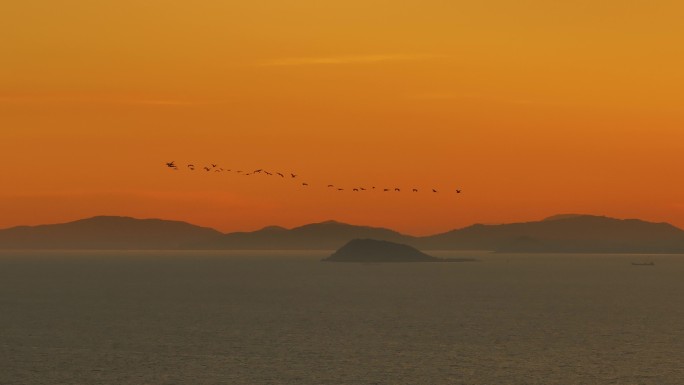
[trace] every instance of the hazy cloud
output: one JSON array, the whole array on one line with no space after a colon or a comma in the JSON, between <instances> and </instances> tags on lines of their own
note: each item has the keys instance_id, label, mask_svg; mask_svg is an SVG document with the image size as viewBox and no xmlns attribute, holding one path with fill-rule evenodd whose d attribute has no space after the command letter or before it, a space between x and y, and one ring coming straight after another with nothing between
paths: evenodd
<instances>
[{"instance_id":1,"label":"hazy cloud","mask_svg":"<svg viewBox=\"0 0 684 385\"><path fill-rule=\"evenodd\" d=\"M184 106L203 105L222 104L229 103L229 100L168 100L131 100L129 101L121 101L120 103L141 105L160 106Z\"/></svg>"},{"instance_id":2,"label":"hazy cloud","mask_svg":"<svg viewBox=\"0 0 684 385\"><path fill-rule=\"evenodd\" d=\"M435 93L423 93L407 94L403 95L404 98L412 100L423 100L428 101L432 100L436 101L441 100L454 100L487 103L512 104L517 105L528 105L532 106L537 105L545 105L547 106L560 105L560 103L556 103L548 100L516 99L509 99L490 97L472 94L464 94L443 92L441 93L437 92Z\"/></svg>"},{"instance_id":3,"label":"hazy cloud","mask_svg":"<svg viewBox=\"0 0 684 385\"><path fill-rule=\"evenodd\" d=\"M191 100L169 99L118 99L95 97L42 97L0 97L0 103L10 103L25 104L38 103L61 104L119 104L130 105L153 106L184 106L207 105L223 104L230 103L232 100Z\"/></svg>"},{"instance_id":4,"label":"hazy cloud","mask_svg":"<svg viewBox=\"0 0 684 385\"><path fill-rule=\"evenodd\" d=\"M439 57L435 55L345 55L341 56L306 57L297 57L277 59L270 62L262 63L263 66L294 66L317 65L335 65L344 64L373 63L395 61L425 60Z\"/></svg>"},{"instance_id":5,"label":"hazy cloud","mask_svg":"<svg viewBox=\"0 0 684 385\"><path fill-rule=\"evenodd\" d=\"M418 93L414 94L407 94L403 96L408 99L419 100L438 100L461 99L476 99L478 98L470 95L451 93Z\"/></svg>"}]
</instances>

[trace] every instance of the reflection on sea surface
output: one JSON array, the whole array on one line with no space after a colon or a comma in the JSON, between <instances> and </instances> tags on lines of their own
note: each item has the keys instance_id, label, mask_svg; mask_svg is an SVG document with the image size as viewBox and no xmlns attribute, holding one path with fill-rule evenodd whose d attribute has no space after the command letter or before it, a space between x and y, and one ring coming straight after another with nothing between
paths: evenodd
<instances>
[{"instance_id":1,"label":"reflection on sea surface","mask_svg":"<svg viewBox=\"0 0 684 385\"><path fill-rule=\"evenodd\" d=\"M479 262L407 264L341 264L317 262L329 252L4 252L0 253L0 378L1 384L497 384L677 384L684 376L684 309L680 304L684 294L684 256L572 255L512 255L434 252L429 254L440 257L476 257ZM633 266L631 262L654 261L654 267Z\"/></svg>"}]
</instances>

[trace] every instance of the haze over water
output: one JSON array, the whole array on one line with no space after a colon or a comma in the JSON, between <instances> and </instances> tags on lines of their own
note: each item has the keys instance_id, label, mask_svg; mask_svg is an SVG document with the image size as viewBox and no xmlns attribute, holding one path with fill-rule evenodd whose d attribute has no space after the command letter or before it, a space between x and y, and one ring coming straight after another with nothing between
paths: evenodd
<instances>
[{"instance_id":1,"label":"haze over water","mask_svg":"<svg viewBox=\"0 0 684 385\"><path fill-rule=\"evenodd\" d=\"M0 384L600 384L679 384L684 376L684 309L679 305L684 294L684 260L681 256L589 255L475 255L481 262L408 264L345 264L317 262L328 252L0 252ZM436 256L470 256L474 253L432 253ZM655 261L655 267L630 265L642 261Z\"/></svg>"}]
</instances>

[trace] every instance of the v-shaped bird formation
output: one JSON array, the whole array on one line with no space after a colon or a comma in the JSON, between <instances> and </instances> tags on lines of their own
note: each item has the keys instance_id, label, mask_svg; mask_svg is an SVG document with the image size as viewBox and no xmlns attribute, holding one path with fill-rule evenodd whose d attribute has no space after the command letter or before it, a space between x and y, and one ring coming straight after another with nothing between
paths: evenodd
<instances>
[{"instance_id":1,"label":"v-shaped bird formation","mask_svg":"<svg viewBox=\"0 0 684 385\"><path fill-rule=\"evenodd\" d=\"M262 176L271 177L275 176L277 179L288 180L295 180L302 188L306 188L310 187L309 183L304 181L300 181L299 175L292 172L270 171L261 168L250 171L230 169L218 166L220 165L214 163L200 167L199 172L212 172L236 174L243 176ZM375 191L400 193L403 190L399 187L383 187L379 188L375 186L355 186L348 188L334 184L327 184L327 188L332 191L343 192L349 191L354 193L371 192ZM191 172L196 172L196 166L191 163L185 164L181 167L174 161L165 163L167 168L178 172L181 168ZM441 191L448 191L457 194L462 194L462 189L458 188L449 190L439 189L434 187L427 189L420 189L413 186L410 191L413 193L425 192L438 193Z\"/></svg>"}]
</instances>

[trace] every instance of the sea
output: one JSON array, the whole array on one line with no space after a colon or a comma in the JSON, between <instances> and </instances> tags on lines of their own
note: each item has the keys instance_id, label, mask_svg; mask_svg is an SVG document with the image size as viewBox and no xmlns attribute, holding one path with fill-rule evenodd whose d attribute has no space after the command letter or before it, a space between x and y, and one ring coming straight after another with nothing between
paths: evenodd
<instances>
[{"instance_id":1,"label":"sea","mask_svg":"<svg viewBox=\"0 0 684 385\"><path fill-rule=\"evenodd\" d=\"M388 385L405 384L684 384L684 255L540 255L469 252L428 252L438 257L475 258L477 262L449 263L342 263L320 262L331 251L100 251L0 252L0 385L199 384ZM654 262L654 266L638 266L633 263Z\"/></svg>"}]
</instances>

